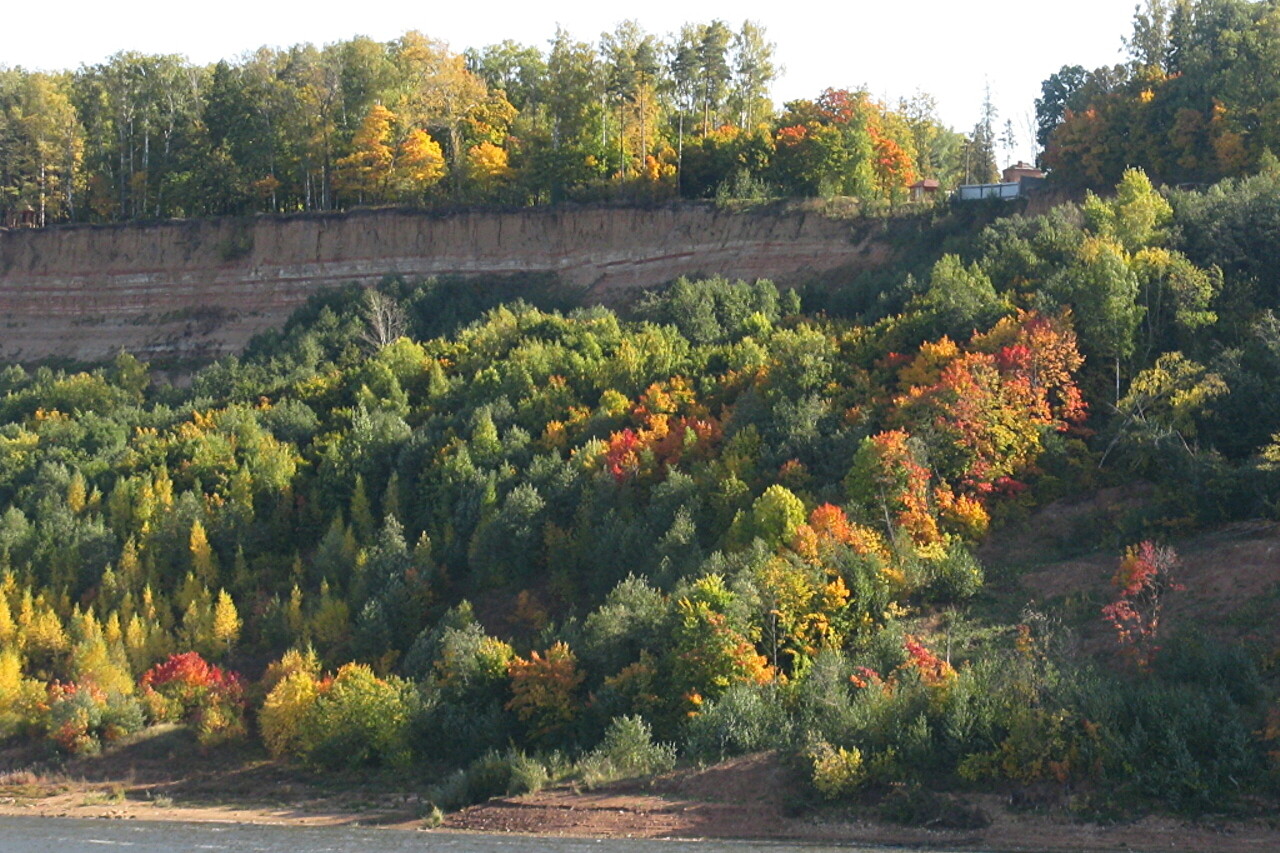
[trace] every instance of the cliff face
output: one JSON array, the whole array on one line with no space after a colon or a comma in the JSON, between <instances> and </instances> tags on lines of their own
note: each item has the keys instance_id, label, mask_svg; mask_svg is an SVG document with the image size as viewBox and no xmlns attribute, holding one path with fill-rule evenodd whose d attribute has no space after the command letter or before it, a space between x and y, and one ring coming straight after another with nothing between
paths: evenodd
<instances>
[{"instance_id":1,"label":"cliff face","mask_svg":"<svg viewBox=\"0 0 1280 853\"><path fill-rule=\"evenodd\" d=\"M103 359L124 348L146 358L211 357L239 351L254 333L279 325L317 289L352 282L374 284L390 273L413 279L437 275L554 274L564 285L582 290L584 301L609 303L624 299L627 291L661 284L681 275L704 273L744 279L770 278L782 285L794 285L885 262L887 247L849 224L802 212L728 213L706 205L658 208L547 208L510 212L465 212L442 214L386 210L334 215L186 221L145 225L89 226L0 231L0 360Z\"/></svg>"}]
</instances>

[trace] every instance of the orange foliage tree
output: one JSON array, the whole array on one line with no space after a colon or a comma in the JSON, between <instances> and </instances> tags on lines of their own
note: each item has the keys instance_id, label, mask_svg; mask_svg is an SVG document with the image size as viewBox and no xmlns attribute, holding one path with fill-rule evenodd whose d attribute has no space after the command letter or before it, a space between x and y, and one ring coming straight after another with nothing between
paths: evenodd
<instances>
[{"instance_id":1,"label":"orange foliage tree","mask_svg":"<svg viewBox=\"0 0 1280 853\"><path fill-rule=\"evenodd\" d=\"M902 528L919 547L933 545L941 542L941 534L932 508L930 484L932 477L931 471L923 462L918 448L913 446L909 432L899 429L879 433L864 440L855 457L846 485L851 497L883 516L887 535L892 537L896 529Z\"/></svg>"},{"instance_id":2,"label":"orange foliage tree","mask_svg":"<svg viewBox=\"0 0 1280 853\"><path fill-rule=\"evenodd\" d=\"M528 660L518 656L510 662L508 669L513 697L506 705L506 709L514 711L520 720L530 725L531 734L535 739L545 740L560 732L576 718L580 703L575 694L585 678L584 673L579 669L576 657L567 644L561 641L552 646L542 655L533 650Z\"/></svg>"}]
</instances>

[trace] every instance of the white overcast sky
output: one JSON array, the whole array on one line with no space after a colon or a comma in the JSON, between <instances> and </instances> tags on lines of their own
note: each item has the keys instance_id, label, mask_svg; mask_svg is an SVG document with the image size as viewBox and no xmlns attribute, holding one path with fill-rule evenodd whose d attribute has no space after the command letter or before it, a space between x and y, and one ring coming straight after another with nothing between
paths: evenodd
<instances>
[{"instance_id":1,"label":"white overcast sky","mask_svg":"<svg viewBox=\"0 0 1280 853\"><path fill-rule=\"evenodd\" d=\"M285 47L302 41L322 45L359 34L387 41L412 28L449 42L456 51L511 39L545 48L558 23L579 40L593 41L625 18L635 18L647 31L664 36L685 24L722 18L735 30L745 18L763 24L784 70L774 89L775 102L817 95L822 89L867 87L874 95L893 101L922 89L937 98L942 121L961 131L971 128L978 117L985 84L990 84L1002 125L1007 118L1025 135L1041 81L1066 63L1093 67L1122 61L1121 38L1129 33L1136 0L1079 0L1050 3L1039 0L768 0L655 0L634 4L484 0L441 2L390 0L364 2L238 0L192 3L152 0L4 0L0 21L0 65L56 71L94 64L121 50L182 54L198 64L234 57L264 45Z\"/></svg>"}]
</instances>

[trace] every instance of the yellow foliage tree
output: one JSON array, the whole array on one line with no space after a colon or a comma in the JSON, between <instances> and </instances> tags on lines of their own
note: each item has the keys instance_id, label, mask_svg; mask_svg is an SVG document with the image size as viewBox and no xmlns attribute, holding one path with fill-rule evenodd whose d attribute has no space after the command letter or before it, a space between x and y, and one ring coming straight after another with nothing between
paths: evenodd
<instances>
[{"instance_id":1,"label":"yellow foliage tree","mask_svg":"<svg viewBox=\"0 0 1280 853\"><path fill-rule=\"evenodd\" d=\"M510 171L508 152L503 148L486 140L469 148L467 155L467 175L483 196L489 196L510 177Z\"/></svg>"},{"instance_id":2,"label":"yellow foliage tree","mask_svg":"<svg viewBox=\"0 0 1280 853\"><path fill-rule=\"evenodd\" d=\"M345 601L331 595L326 581L322 582L319 605L310 622L309 633L323 651L335 648L347 640L350 632L350 609Z\"/></svg>"},{"instance_id":3,"label":"yellow foliage tree","mask_svg":"<svg viewBox=\"0 0 1280 853\"><path fill-rule=\"evenodd\" d=\"M227 654L238 640L242 623L232 598L226 590L222 588L219 592L214 608L212 622L212 638L220 653Z\"/></svg>"},{"instance_id":4,"label":"yellow foliage tree","mask_svg":"<svg viewBox=\"0 0 1280 853\"><path fill-rule=\"evenodd\" d=\"M109 645L103 637L99 635L87 639L76 645L72 652L72 675L75 682L80 685L91 684L108 694L113 693L128 695L133 692L134 684L131 672L121 650L118 654L113 654Z\"/></svg>"},{"instance_id":5,"label":"yellow foliage tree","mask_svg":"<svg viewBox=\"0 0 1280 853\"><path fill-rule=\"evenodd\" d=\"M373 104L352 139L352 153L337 161L337 183L339 188L356 196L363 202L377 202L383 199L391 179L395 160L395 152L391 142L391 129L396 116L382 104Z\"/></svg>"},{"instance_id":6,"label":"yellow foliage tree","mask_svg":"<svg viewBox=\"0 0 1280 853\"><path fill-rule=\"evenodd\" d=\"M31 671L51 678L59 660L70 647L70 641L56 612L45 601L43 595L33 599L28 590L24 595L18 617L18 646L25 654Z\"/></svg>"},{"instance_id":7,"label":"yellow foliage tree","mask_svg":"<svg viewBox=\"0 0 1280 853\"><path fill-rule=\"evenodd\" d=\"M68 485L66 499L68 508L77 515L84 509L87 499L87 484L83 475L77 470L72 475Z\"/></svg>"},{"instance_id":8,"label":"yellow foliage tree","mask_svg":"<svg viewBox=\"0 0 1280 853\"><path fill-rule=\"evenodd\" d=\"M200 520L196 519L192 523L189 540L189 549L191 556L192 571L196 580L207 586L217 582L218 568L216 557L208 541L206 530Z\"/></svg>"},{"instance_id":9,"label":"yellow foliage tree","mask_svg":"<svg viewBox=\"0 0 1280 853\"><path fill-rule=\"evenodd\" d=\"M142 576L142 569L136 542L133 536L128 536L122 549L116 572L118 586L122 589L128 591L136 591Z\"/></svg>"},{"instance_id":10,"label":"yellow foliage tree","mask_svg":"<svg viewBox=\"0 0 1280 853\"><path fill-rule=\"evenodd\" d=\"M109 646L119 644L123 650L124 634L118 611L112 611L109 615L103 629L104 638Z\"/></svg>"},{"instance_id":11,"label":"yellow foliage tree","mask_svg":"<svg viewBox=\"0 0 1280 853\"><path fill-rule=\"evenodd\" d=\"M0 592L0 646L10 646L16 641L17 625L13 618L7 596Z\"/></svg>"},{"instance_id":12,"label":"yellow foliage tree","mask_svg":"<svg viewBox=\"0 0 1280 853\"><path fill-rule=\"evenodd\" d=\"M291 648L278 660L268 664L259 683L261 691L268 694L282 681L287 677L296 672L307 672L318 678L320 673L320 660L314 649L308 646L304 648Z\"/></svg>"},{"instance_id":13,"label":"yellow foliage tree","mask_svg":"<svg viewBox=\"0 0 1280 853\"><path fill-rule=\"evenodd\" d=\"M790 658L793 669L801 669L823 646L839 644L839 635L832 632L831 617L847 603L848 593L842 583L828 582L824 572L816 567L782 555L775 555L757 570L756 578L762 603L767 609L764 625L764 643L774 669L782 663L781 654Z\"/></svg>"},{"instance_id":14,"label":"yellow foliage tree","mask_svg":"<svg viewBox=\"0 0 1280 853\"><path fill-rule=\"evenodd\" d=\"M442 179L446 172L444 155L440 145L423 129L411 129L397 149L394 167L394 185L402 198L419 196Z\"/></svg>"},{"instance_id":15,"label":"yellow foliage tree","mask_svg":"<svg viewBox=\"0 0 1280 853\"><path fill-rule=\"evenodd\" d=\"M136 612L127 623L124 633L124 645L133 672L139 673L145 671L153 662L150 652L147 627L140 616Z\"/></svg>"},{"instance_id":16,"label":"yellow foliage tree","mask_svg":"<svg viewBox=\"0 0 1280 853\"><path fill-rule=\"evenodd\" d=\"M203 656L210 657L219 649L213 634L214 609L213 598L208 589L203 587L189 601L183 612L180 640L185 649L199 651Z\"/></svg>"},{"instance_id":17,"label":"yellow foliage tree","mask_svg":"<svg viewBox=\"0 0 1280 853\"><path fill-rule=\"evenodd\" d=\"M303 594L298 584L295 583L292 589L289 601L285 609L285 624L290 636L293 640L303 642L307 641L307 628L303 611Z\"/></svg>"},{"instance_id":18,"label":"yellow foliage tree","mask_svg":"<svg viewBox=\"0 0 1280 853\"><path fill-rule=\"evenodd\" d=\"M309 667L290 672L277 683L266 697L258 718L263 741L272 755L278 758L288 755L297 755L301 753L303 723L314 707L320 692L315 670Z\"/></svg>"},{"instance_id":19,"label":"yellow foliage tree","mask_svg":"<svg viewBox=\"0 0 1280 853\"><path fill-rule=\"evenodd\" d=\"M15 648L5 647L0 650L0 738L8 737L34 722L45 693L44 686L34 679L24 676L21 656Z\"/></svg>"}]
</instances>

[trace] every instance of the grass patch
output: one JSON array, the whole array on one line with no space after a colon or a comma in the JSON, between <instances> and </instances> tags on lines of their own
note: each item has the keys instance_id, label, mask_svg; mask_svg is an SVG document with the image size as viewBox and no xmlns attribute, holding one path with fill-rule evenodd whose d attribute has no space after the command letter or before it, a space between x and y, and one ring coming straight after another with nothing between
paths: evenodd
<instances>
[{"instance_id":1,"label":"grass patch","mask_svg":"<svg viewBox=\"0 0 1280 853\"><path fill-rule=\"evenodd\" d=\"M105 788L88 792L84 797L81 805L88 806L111 805L122 804L125 800L125 790L123 785L111 784Z\"/></svg>"}]
</instances>

